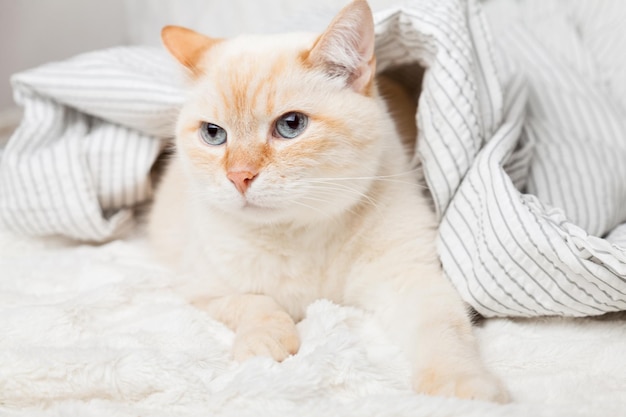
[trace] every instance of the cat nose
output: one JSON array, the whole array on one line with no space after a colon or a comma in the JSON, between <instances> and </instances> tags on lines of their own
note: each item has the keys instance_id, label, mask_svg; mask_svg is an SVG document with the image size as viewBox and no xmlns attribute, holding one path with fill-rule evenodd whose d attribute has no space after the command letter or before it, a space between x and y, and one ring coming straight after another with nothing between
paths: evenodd
<instances>
[{"instance_id":1,"label":"cat nose","mask_svg":"<svg viewBox=\"0 0 626 417\"><path fill-rule=\"evenodd\" d=\"M246 191L254 179L258 174L248 171L232 171L227 173L227 177L235 186L239 192L243 195Z\"/></svg>"}]
</instances>

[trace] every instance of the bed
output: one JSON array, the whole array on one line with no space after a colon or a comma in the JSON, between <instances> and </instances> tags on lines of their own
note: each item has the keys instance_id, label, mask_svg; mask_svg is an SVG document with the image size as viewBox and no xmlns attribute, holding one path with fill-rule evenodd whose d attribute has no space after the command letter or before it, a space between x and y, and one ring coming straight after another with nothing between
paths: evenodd
<instances>
[{"instance_id":1,"label":"bed","mask_svg":"<svg viewBox=\"0 0 626 417\"><path fill-rule=\"evenodd\" d=\"M134 220L137 206L148 201L152 191L150 169L170 134L184 91L175 67L160 48L122 47L91 53L17 74L12 80L17 100L24 108L23 121L3 151L0 166L0 294L0 327L5 335L0 343L0 408L9 415L323 415L437 416L620 415L626 407L626 333L622 311L626 309L626 150L625 135L626 61L618 54L626 8L618 2L492 1L422 0L384 9L376 14L379 70L393 73L410 85L414 68L421 67L417 151L441 224L438 244L444 270L466 302L485 318L476 328L484 361L508 386L514 402L502 405L416 395L410 391L406 363L365 312L320 300L312 304L298 328L302 338L301 352L280 364L260 357L238 365L228 356L233 333L184 301L170 289L170 275L151 256L141 225Z\"/></svg>"}]
</instances>

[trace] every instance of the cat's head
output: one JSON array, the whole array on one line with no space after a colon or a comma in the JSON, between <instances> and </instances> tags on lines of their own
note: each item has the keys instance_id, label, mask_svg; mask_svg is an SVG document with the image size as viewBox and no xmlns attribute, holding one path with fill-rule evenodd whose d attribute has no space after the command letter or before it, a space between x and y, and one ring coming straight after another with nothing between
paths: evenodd
<instances>
[{"instance_id":1,"label":"cat's head","mask_svg":"<svg viewBox=\"0 0 626 417\"><path fill-rule=\"evenodd\" d=\"M209 38L187 29L170 26L163 29L163 42L172 55L186 67L192 79L191 95L181 111L177 128L177 152L193 185L193 192L209 206L258 222L305 222L338 214L361 200L370 183L368 178L376 174L387 126L380 103L376 100L374 42L374 27L370 8L364 0L356 0L344 8L321 35L298 34L243 36L227 40Z\"/></svg>"}]
</instances>

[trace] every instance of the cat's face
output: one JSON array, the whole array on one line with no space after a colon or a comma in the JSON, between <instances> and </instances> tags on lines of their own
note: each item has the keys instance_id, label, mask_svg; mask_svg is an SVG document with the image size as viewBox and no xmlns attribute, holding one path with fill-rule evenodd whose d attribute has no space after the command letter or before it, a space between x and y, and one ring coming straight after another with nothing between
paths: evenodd
<instances>
[{"instance_id":1,"label":"cat's face","mask_svg":"<svg viewBox=\"0 0 626 417\"><path fill-rule=\"evenodd\" d=\"M192 48L195 54L192 65L189 51L181 60L196 74L189 101L181 111L177 128L177 149L199 199L220 210L258 222L309 221L342 213L361 198L376 170L386 126L373 86L373 45L363 47L362 42L373 42L373 32L358 39L348 38L336 28L339 16L322 37L300 34L240 37L230 40L211 40L192 35L205 46ZM353 17L364 11L358 10L349 15L351 24L363 24ZM337 63L337 58L352 61Z\"/></svg>"}]
</instances>

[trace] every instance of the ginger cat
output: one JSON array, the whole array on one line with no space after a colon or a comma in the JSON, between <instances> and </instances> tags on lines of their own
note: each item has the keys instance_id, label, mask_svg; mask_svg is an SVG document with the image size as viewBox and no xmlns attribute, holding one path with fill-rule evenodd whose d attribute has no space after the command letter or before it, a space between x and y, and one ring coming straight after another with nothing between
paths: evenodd
<instances>
[{"instance_id":1,"label":"ginger cat","mask_svg":"<svg viewBox=\"0 0 626 417\"><path fill-rule=\"evenodd\" d=\"M294 34L213 39L180 27L168 26L161 32L165 46L189 73L192 83L189 99L181 111L177 127L176 153L157 192L149 226L151 238L160 256L176 268L184 279L183 289L192 302L236 331L233 355L239 362L255 355L268 355L279 361L298 352L299 338L295 324L312 301L321 298L371 311L394 342L400 346L412 363L413 386L416 392L504 402L508 394L481 363L466 310L454 288L443 276L435 246L437 221L419 187L395 121L379 91L375 75L374 26L371 11L365 0L355 0L344 8L321 35ZM409 120L414 120L415 109L409 107Z\"/></svg>"}]
</instances>

